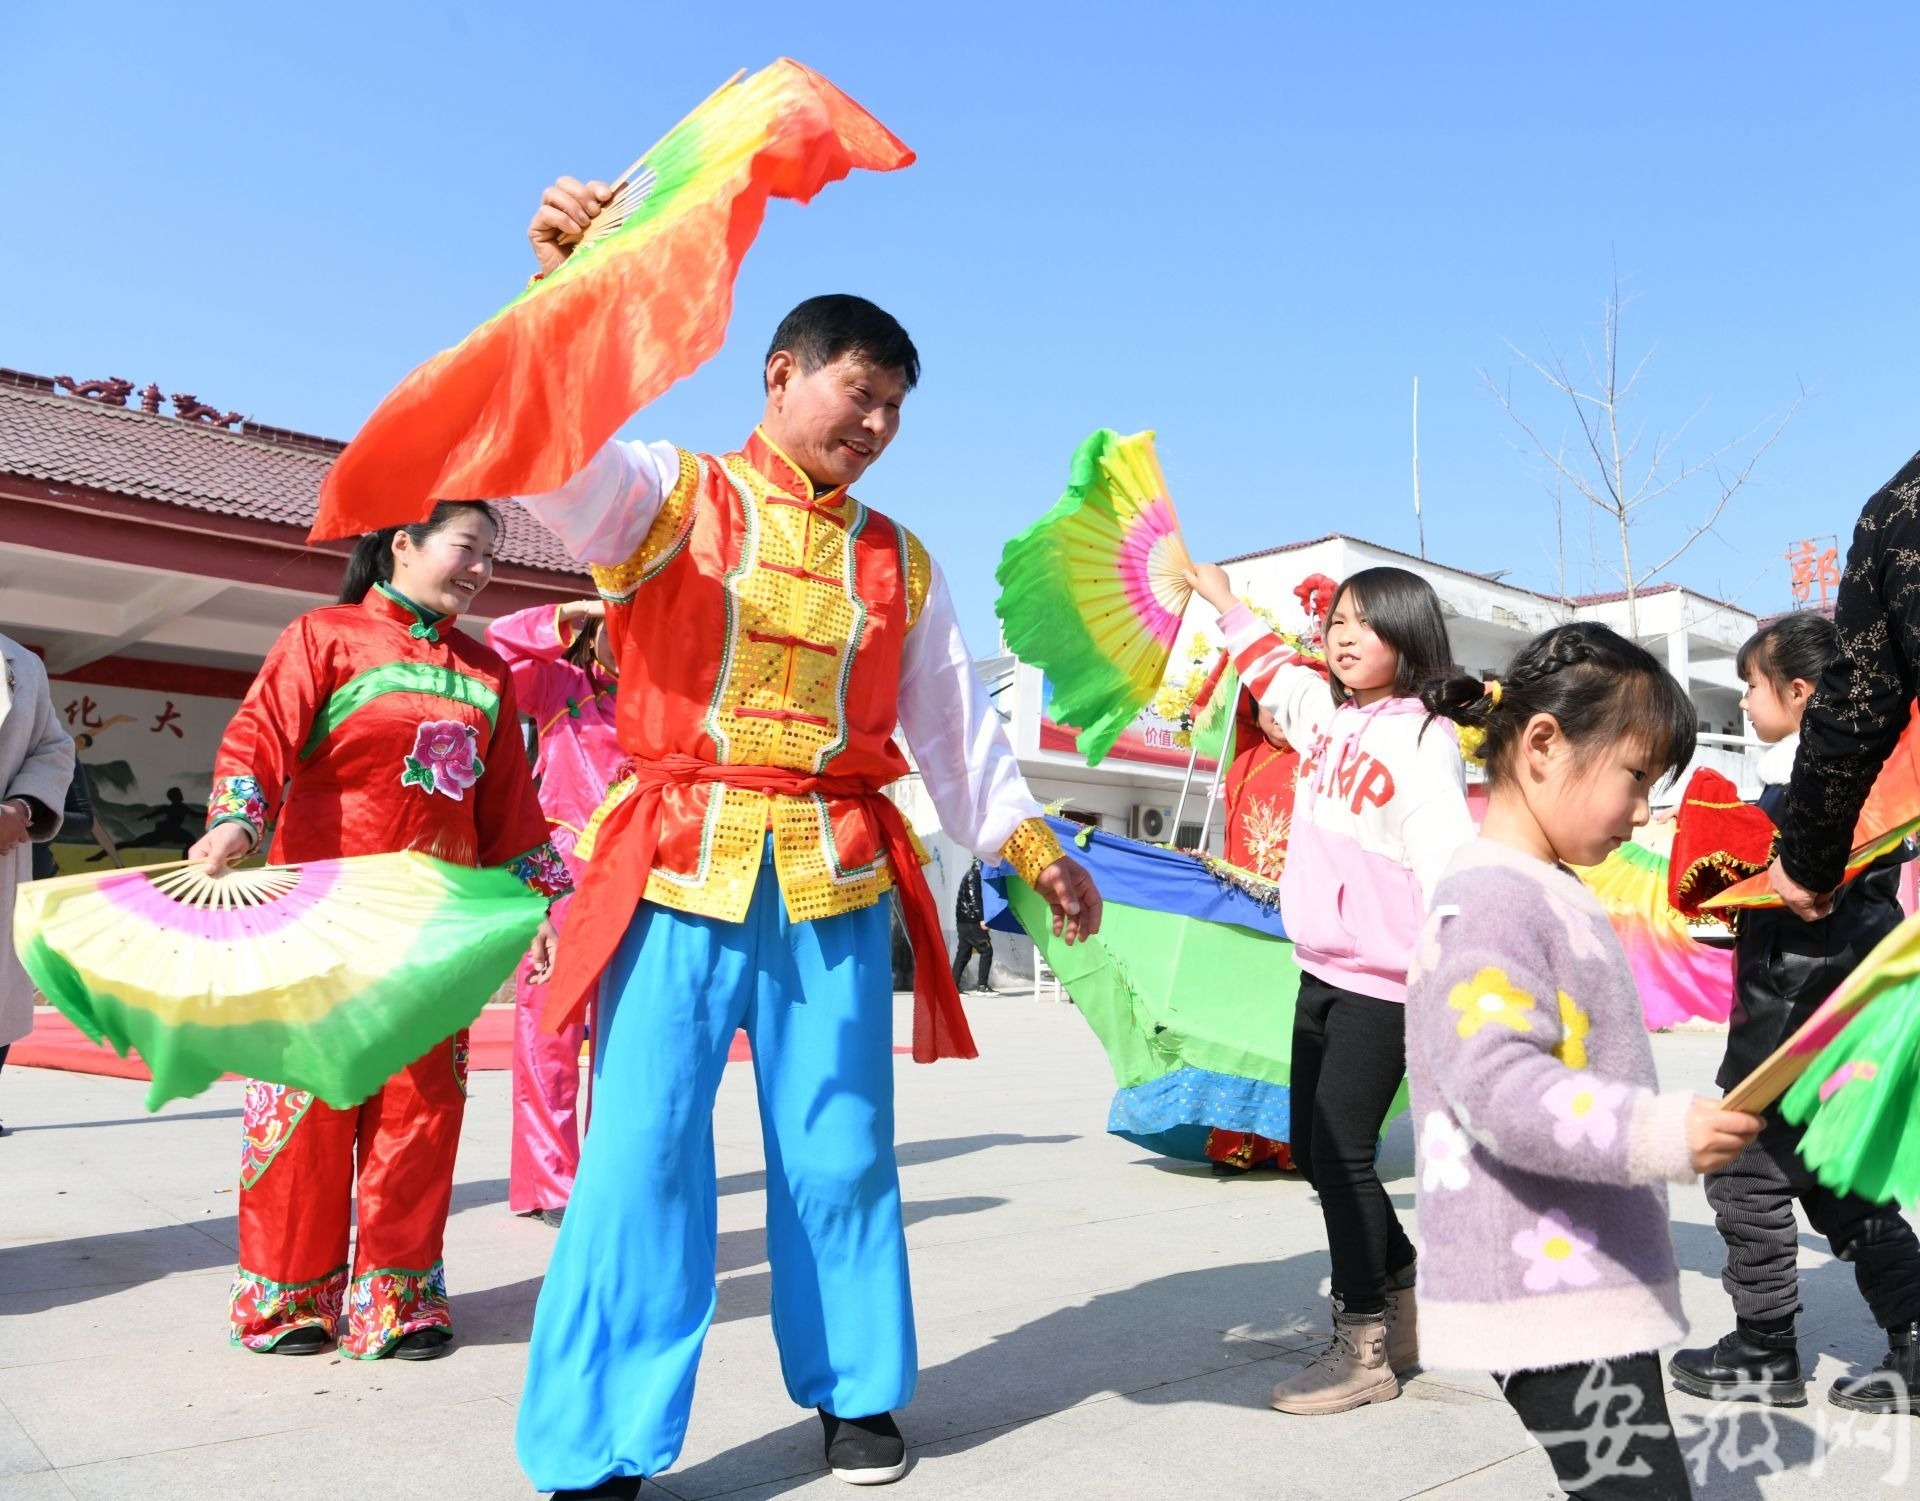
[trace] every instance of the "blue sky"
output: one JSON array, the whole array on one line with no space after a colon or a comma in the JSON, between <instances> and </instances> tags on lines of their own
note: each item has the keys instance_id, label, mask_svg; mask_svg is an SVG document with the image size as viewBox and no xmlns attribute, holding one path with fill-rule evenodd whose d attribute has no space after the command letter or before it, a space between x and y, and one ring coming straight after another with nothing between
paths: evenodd
<instances>
[{"instance_id":1,"label":"blue sky","mask_svg":"<svg viewBox=\"0 0 1920 1501\"><path fill-rule=\"evenodd\" d=\"M927 368L898 442L860 492L916 529L946 566L976 650L992 649L992 572L1002 542L1054 501L1075 445L1094 427L1154 428L1192 548L1217 557L1339 530L1410 550L1409 393L1418 374L1428 551L1435 559L1552 589L1552 509L1475 367L1507 377L1504 341L1572 349L1594 333L1615 258L1630 293L1627 348L1657 344L1638 412L1658 432L1708 404L1680 453L1694 458L1810 389L1813 394L1728 520L1673 576L1768 611L1789 603L1783 550L1798 537L1848 532L1861 502L1920 445L1913 362L1920 283L1913 173L1920 123L1889 60L1914 54L1920 20L1912 7L1704 6L995 4L873 6L415 3L93 9L0 1L0 90L17 128L0 162L0 363L45 373L149 379L272 423L345 437L400 375L496 309L531 269L521 232L545 181L614 172L734 69L793 54L841 84L921 153L916 167L832 186L809 208L777 203L742 273L729 348L628 428L705 449L735 446L758 415L758 357L779 314L805 294L857 290L895 311L915 335ZM1664 553L1707 494L1647 518L1642 553ZM1513 389L1551 432L1563 417L1518 371ZM1570 569L1587 586L1583 530Z\"/></svg>"}]
</instances>

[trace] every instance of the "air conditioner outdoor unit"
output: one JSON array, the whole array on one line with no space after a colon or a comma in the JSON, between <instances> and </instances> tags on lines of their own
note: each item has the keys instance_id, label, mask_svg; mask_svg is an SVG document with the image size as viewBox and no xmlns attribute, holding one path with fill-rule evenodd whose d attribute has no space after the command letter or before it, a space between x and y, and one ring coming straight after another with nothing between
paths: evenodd
<instances>
[{"instance_id":1,"label":"air conditioner outdoor unit","mask_svg":"<svg viewBox=\"0 0 1920 1501\"><path fill-rule=\"evenodd\" d=\"M1143 804L1134 806L1132 814L1131 837L1139 841L1149 843L1166 843L1171 841L1174 833L1173 824L1174 810L1168 806Z\"/></svg>"}]
</instances>

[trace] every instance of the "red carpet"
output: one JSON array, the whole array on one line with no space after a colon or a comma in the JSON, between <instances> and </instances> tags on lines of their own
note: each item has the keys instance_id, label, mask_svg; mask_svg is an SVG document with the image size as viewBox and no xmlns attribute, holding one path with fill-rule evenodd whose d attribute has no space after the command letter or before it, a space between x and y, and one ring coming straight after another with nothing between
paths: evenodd
<instances>
[{"instance_id":1,"label":"red carpet","mask_svg":"<svg viewBox=\"0 0 1920 1501\"><path fill-rule=\"evenodd\" d=\"M12 1065L140 1080L150 1079L150 1073L137 1054L122 1060L110 1047L92 1044L70 1021L49 1006L36 1008L34 1029L27 1038L13 1044L6 1061ZM488 1006L470 1030L470 1070L505 1070L511 1067L514 1012L512 1006ZM728 1062L747 1061L751 1055L745 1034L736 1032L729 1051ZM895 1054L910 1053L910 1048L894 1047Z\"/></svg>"}]
</instances>

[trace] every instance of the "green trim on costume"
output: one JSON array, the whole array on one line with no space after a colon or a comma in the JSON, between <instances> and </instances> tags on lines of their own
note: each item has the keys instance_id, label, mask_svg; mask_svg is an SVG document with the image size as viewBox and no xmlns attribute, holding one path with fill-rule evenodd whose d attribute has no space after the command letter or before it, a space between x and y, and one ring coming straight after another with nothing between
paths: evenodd
<instances>
[{"instance_id":1,"label":"green trim on costume","mask_svg":"<svg viewBox=\"0 0 1920 1501\"><path fill-rule=\"evenodd\" d=\"M306 761L345 720L376 697L391 693L407 692L449 699L478 709L486 716L491 730L497 726L500 697L482 681L450 668L415 662L387 663L357 674L328 698L298 756Z\"/></svg>"},{"instance_id":2,"label":"green trim on costume","mask_svg":"<svg viewBox=\"0 0 1920 1501\"><path fill-rule=\"evenodd\" d=\"M385 597L414 616L414 624L408 628L410 636L436 643L440 640L437 625L448 618L444 613L420 605L384 581L375 583L375 588Z\"/></svg>"}]
</instances>

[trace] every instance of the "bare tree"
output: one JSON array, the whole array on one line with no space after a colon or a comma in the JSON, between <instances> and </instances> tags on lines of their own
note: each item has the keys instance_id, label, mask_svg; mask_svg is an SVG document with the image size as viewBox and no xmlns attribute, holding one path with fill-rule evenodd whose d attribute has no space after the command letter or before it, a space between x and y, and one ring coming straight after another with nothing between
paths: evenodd
<instances>
[{"instance_id":1,"label":"bare tree","mask_svg":"<svg viewBox=\"0 0 1920 1501\"><path fill-rule=\"evenodd\" d=\"M1714 529L1807 397L1803 386L1790 405L1695 461L1677 457L1676 448L1707 405L1703 403L1671 434L1652 434L1628 411L1654 351L1649 347L1622 379L1620 335L1624 308L1617 269L1604 308L1601 349L1582 343L1584 371L1575 375L1564 356L1550 348L1546 358L1535 358L1506 340L1511 352L1571 405L1577 439L1570 454L1565 437L1551 444L1517 408L1510 393L1483 370L1478 371L1502 409L1526 437L1554 491L1557 534L1564 528L1559 487L1567 486L1610 522L1618 538L1619 565L1603 564L1625 590L1630 634L1637 635L1637 596ZM1698 520L1689 527L1679 544L1649 567L1636 566L1634 530L1647 507L1675 495L1683 486L1706 497Z\"/></svg>"}]
</instances>

